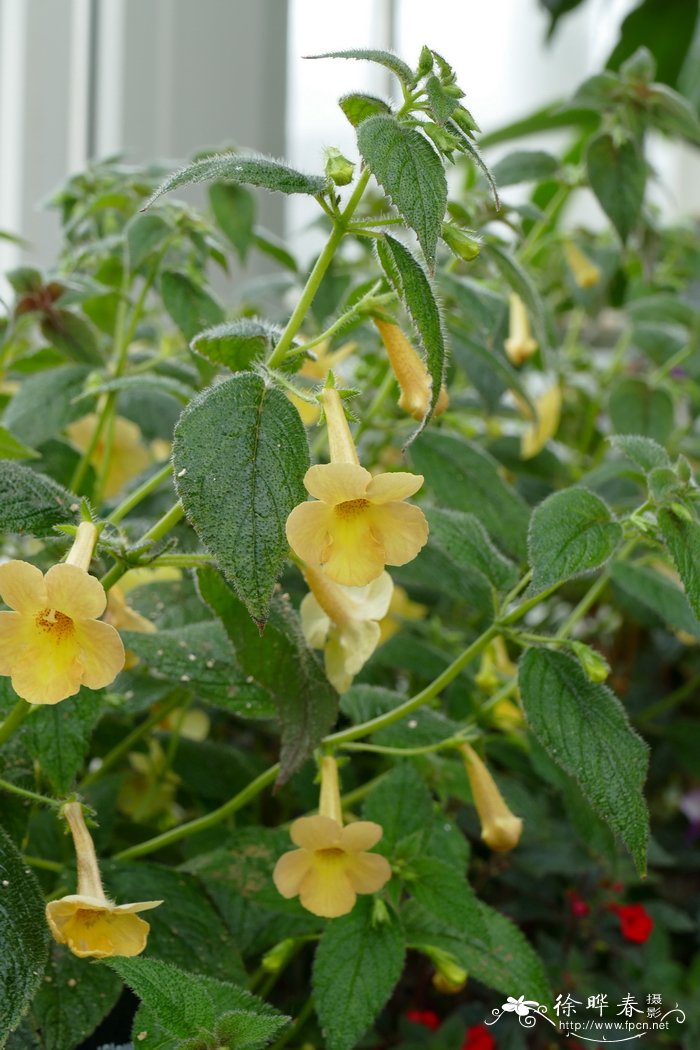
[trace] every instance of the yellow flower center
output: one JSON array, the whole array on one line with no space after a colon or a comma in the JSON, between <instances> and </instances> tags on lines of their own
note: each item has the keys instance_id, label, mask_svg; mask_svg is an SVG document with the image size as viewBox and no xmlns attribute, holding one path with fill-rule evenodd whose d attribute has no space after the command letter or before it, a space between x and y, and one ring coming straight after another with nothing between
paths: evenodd
<instances>
[{"instance_id":1,"label":"yellow flower center","mask_svg":"<svg viewBox=\"0 0 700 1050\"><path fill-rule=\"evenodd\" d=\"M337 514L343 519L347 520L356 517L366 510L370 504L369 500L362 498L352 500L343 502L339 504L334 508Z\"/></svg>"},{"instance_id":2,"label":"yellow flower center","mask_svg":"<svg viewBox=\"0 0 700 1050\"><path fill-rule=\"evenodd\" d=\"M344 849L337 847L330 847L326 848L315 850L316 855L324 859L325 860L336 861L340 858L345 856L346 851Z\"/></svg>"},{"instance_id":3,"label":"yellow flower center","mask_svg":"<svg viewBox=\"0 0 700 1050\"><path fill-rule=\"evenodd\" d=\"M46 608L37 613L35 620L37 627L44 631L52 634L55 640L59 642L70 636L73 632L73 620L68 616L59 611Z\"/></svg>"},{"instance_id":4,"label":"yellow flower center","mask_svg":"<svg viewBox=\"0 0 700 1050\"><path fill-rule=\"evenodd\" d=\"M89 928L95 925L103 916L104 912L91 909L85 909L79 908L76 912L73 920L81 925Z\"/></svg>"}]
</instances>

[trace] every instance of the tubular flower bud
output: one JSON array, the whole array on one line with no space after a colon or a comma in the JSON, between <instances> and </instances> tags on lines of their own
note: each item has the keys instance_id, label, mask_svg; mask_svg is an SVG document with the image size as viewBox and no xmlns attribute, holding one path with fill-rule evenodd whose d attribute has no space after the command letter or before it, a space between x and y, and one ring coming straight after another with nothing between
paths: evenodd
<instances>
[{"instance_id":1,"label":"tubular flower bud","mask_svg":"<svg viewBox=\"0 0 700 1050\"><path fill-rule=\"evenodd\" d=\"M109 685L123 668L125 660L124 647L115 628L96 619L104 612L107 600L103 586L88 571L97 534L96 526L84 521L78 528L76 538L65 562L52 566L45 575L35 566L23 561L13 560L0 565L0 597L13 610L0 612L0 674L11 676L12 685L17 695L32 704L55 704L78 692L82 684L94 689Z\"/></svg>"},{"instance_id":2,"label":"tubular flower bud","mask_svg":"<svg viewBox=\"0 0 700 1050\"><path fill-rule=\"evenodd\" d=\"M532 337L527 309L521 298L513 292L509 298L510 307L509 320L509 335L504 344L507 357L515 366L520 366L534 354L538 345L536 340Z\"/></svg>"},{"instance_id":3,"label":"tubular flower bud","mask_svg":"<svg viewBox=\"0 0 700 1050\"><path fill-rule=\"evenodd\" d=\"M51 931L57 943L66 944L72 953L80 957L104 958L114 956L137 956L145 949L150 926L134 913L158 907L163 901L153 901L116 905L105 896L93 843L83 817L81 803L71 802L63 806L62 813L69 825L75 846L78 880L78 893L47 903L46 916Z\"/></svg>"},{"instance_id":4,"label":"tubular flower bud","mask_svg":"<svg viewBox=\"0 0 700 1050\"><path fill-rule=\"evenodd\" d=\"M347 158L336 147L328 147L325 151L325 170L326 174L336 185L341 186L347 185L352 181L355 165Z\"/></svg>"},{"instance_id":5,"label":"tubular flower bud","mask_svg":"<svg viewBox=\"0 0 700 1050\"><path fill-rule=\"evenodd\" d=\"M304 485L317 502L304 502L292 510L286 522L287 539L294 553L308 564L323 566L327 575L336 582L348 586L364 586L380 576L386 564L402 566L414 558L427 540L428 526L422 510L402 502L420 488L424 477L406 472L383 473L374 477L360 464L337 390L325 389L322 396L327 418L331 463L312 466L305 475Z\"/></svg>"},{"instance_id":6,"label":"tubular flower bud","mask_svg":"<svg viewBox=\"0 0 700 1050\"><path fill-rule=\"evenodd\" d=\"M343 827L337 764L334 758L327 756L321 760L321 790L318 816L301 817L291 825L290 836L298 849L283 854L278 860L273 873L274 884L282 896L289 899L298 895L302 906L320 917L333 918L346 914L354 907L357 893L374 893L381 889L391 876L391 867L383 856L366 852L380 840L383 831L380 825L367 821L358 821Z\"/></svg>"},{"instance_id":7,"label":"tubular flower bud","mask_svg":"<svg viewBox=\"0 0 700 1050\"><path fill-rule=\"evenodd\" d=\"M353 679L378 646L381 636L379 621L387 614L393 591L393 583L388 573L384 572L374 581L362 588L345 587L334 582L321 570L306 565L303 571L311 592L302 600L300 608L302 629L308 644L315 648L323 649L327 676L336 689L342 693L350 687Z\"/></svg>"},{"instance_id":8,"label":"tubular flower bud","mask_svg":"<svg viewBox=\"0 0 700 1050\"><path fill-rule=\"evenodd\" d=\"M478 257L481 249L481 243L478 237L472 232L464 229L454 223L444 222L442 228L442 236L444 241L457 257L468 262Z\"/></svg>"},{"instance_id":9,"label":"tubular flower bud","mask_svg":"<svg viewBox=\"0 0 700 1050\"><path fill-rule=\"evenodd\" d=\"M432 382L424 362L399 326L375 318L375 324L379 332L401 391L401 395L398 403L400 408L419 421L424 418L430 406L432 387ZM447 391L443 386L440 391L434 412L436 416L445 411L449 402Z\"/></svg>"},{"instance_id":10,"label":"tubular flower bud","mask_svg":"<svg viewBox=\"0 0 700 1050\"><path fill-rule=\"evenodd\" d=\"M435 966L435 972L432 979L433 986L440 992L444 994L457 994L465 987L468 976L467 971L460 967L454 956L443 950L431 946L424 950Z\"/></svg>"},{"instance_id":11,"label":"tubular flower bud","mask_svg":"<svg viewBox=\"0 0 700 1050\"><path fill-rule=\"evenodd\" d=\"M581 250L575 242L567 240L564 244L565 257L575 282L580 288L585 289L593 287L599 283L601 278L600 268L592 262L590 258Z\"/></svg>"},{"instance_id":12,"label":"tubular flower bud","mask_svg":"<svg viewBox=\"0 0 700 1050\"><path fill-rule=\"evenodd\" d=\"M524 823L510 811L487 767L469 744L465 743L460 746L482 830L482 839L494 852L506 852L512 850L519 843Z\"/></svg>"},{"instance_id":13,"label":"tubular flower bud","mask_svg":"<svg viewBox=\"0 0 700 1050\"><path fill-rule=\"evenodd\" d=\"M521 439L521 458L525 460L532 458L538 454L555 434L560 423L562 401L560 387L556 383L535 400L536 419L525 429Z\"/></svg>"}]
</instances>

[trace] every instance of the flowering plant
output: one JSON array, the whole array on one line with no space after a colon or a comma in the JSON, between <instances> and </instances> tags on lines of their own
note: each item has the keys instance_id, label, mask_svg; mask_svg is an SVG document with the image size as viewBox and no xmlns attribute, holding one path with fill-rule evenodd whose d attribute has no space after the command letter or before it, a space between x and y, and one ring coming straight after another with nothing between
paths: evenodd
<instances>
[{"instance_id":1,"label":"flowering plant","mask_svg":"<svg viewBox=\"0 0 700 1050\"><path fill-rule=\"evenodd\" d=\"M647 197L649 130L700 144L700 124L688 102L656 77L649 51L587 82L567 105L482 137L448 60L426 46L413 67L387 51L350 51L324 57L379 62L397 81L394 102L354 92L339 102L358 139L352 159L331 148L316 175L240 150L202 156L173 174L102 162L57 193L66 243L53 273L22 267L6 275L15 297L1 321L0 630L1 953L0 1044L15 1050L74 1050L108 1018L106 1041L158 1048L419 1046L496 1047L500 1036L483 1025L495 1002L521 1017L579 983L605 982L612 997L647 965L671 999L689 991L700 958L690 936L692 904L662 874L687 854L682 804L697 788L696 718L688 706L697 683L700 600L698 496L698 256L694 229L665 227ZM257 227L252 187L315 199L327 239L309 266ZM283 268L266 281L240 282L234 302L221 304L209 272L257 250ZM518 149L491 163L490 147L557 125L571 136L563 155ZM567 204L592 193L607 219L599 232L573 227ZM177 201L178 188L206 183L206 214Z\"/></svg>"}]
</instances>

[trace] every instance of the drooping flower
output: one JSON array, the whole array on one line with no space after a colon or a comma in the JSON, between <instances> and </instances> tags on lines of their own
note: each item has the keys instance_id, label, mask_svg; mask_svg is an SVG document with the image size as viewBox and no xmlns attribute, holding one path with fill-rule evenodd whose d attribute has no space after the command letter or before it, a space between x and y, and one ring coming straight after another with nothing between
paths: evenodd
<instances>
[{"instance_id":1,"label":"drooping flower","mask_svg":"<svg viewBox=\"0 0 700 1050\"><path fill-rule=\"evenodd\" d=\"M560 386L555 383L539 397L535 399L534 405L536 413L536 418L524 431L521 440L521 458L525 460L530 459L538 454L555 434L559 425L561 413L562 400ZM527 408L527 412L531 417L531 412Z\"/></svg>"},{"instance_id":2,"label":"drooping flower","mask_svg":"<svg viewBox=\"0 0 700 1050\"><path fill-rule=\"evenodd\" d=\"M622 905L615 904L611 905L611 910L617 914L620 924L620 929L623 937L630 942L640 944L646 942L652 933L654 926L654 919L641 903Z\"/></svg>"},{"instance_id":3,"label":"drooping flower","mask_svg":"<svg viewBox=\"0 0 700 1050\"><path fill-rule=\"evenodd\" d=\"M525 304L517 294L512 293L509 298L509 335L504 344L507 357L515 366L520 366L536 352L538 345L537 341L532 337L529 318Z\"/></svg>"},{"instance_id":4,"label":"drooping flower","mask_svg":"<svg viewBox=\"0 0 700 1050\"><path fill-rule=\"evenodd\" d=\"M109 685L123 668L125 660L124 646L114 627L97 619L104 612L107 600L103 586L87 572L97 534L94 524L84 522L79 526L75 542L65 562L52 566L45 575L36 567L24 561L12 560L0 565L0 597L13 611L0 612L0 674L11 676L13 689L23 699L32 704L54 704L78 692L82 684L94 690Z\"/></svg>"},{"instance_id":5,"label":"drooping flower","mask_svg":"<svg viewBox=\"0 0 700 1050\"><path fill-rule=\"evenodd\" d=\"M468 977L467 971L460 965L452 954L444 950L432 946L423 949L435 966L435 971L432 978L433 987L442 994L456 995L465 987Z\"/></svg>"},{"instance_id":6,"label":"drooping flower","mask_svg":"<svg viewBox=\"0 0 700 1050\"><path fill-rule=\"evenodd\" d=\"M110 458L104 488L105 497L110 498L118 493L129 480L135 477L148 467L155 458L143 442L140 428L132 421L123 417L117 416L114 421ZM66 429L66 433L73 444L83 452L89 447L98 421L97 415L90 414L70 424ZM91 463L98 469L107 449L104 431L96 443L90 458Z\"/></svg>"},{"instance_id":7,"label":"drooping flower","mask_svg":"<svg viewBox=\"0 0 700 1050\"><path fill-rule=\"evenodd\" d=\"M484 1024L479 1024L468 1028L461 1050L496 1050L497 1044L493 1035Z\"/></svg>"},{"instance_id":8,"label":"drooping flower","mask_svg":"<svg viewBox=\"0 0 700 1050\"><path fill-rule=\"evenodd\" d=\"M375 318L375 324L379 332L401 392L398 404L400 408L419 421L423 420L428 410L432 394L432 381L424 361L398 325ZM442 385L433 414L437 416L447 409L449 402L447 390Z\"/></svg>"},{"instance_id":9,"label":"drooping flower","mask_svg":"<svg viewBox=\"0 0 700 1050\"><path fill-rule=\"evenodd\" d=\"M78 892L48 903L46 907L46 916L51 932L58 943L67 945L72 953L80 957L106 958L113 956L137 956L145 949L150 927L146 921L138 917L136 913L158 907L163 901L149 901L117 905L105 897L93 842L84 820L81 803L72 802L64 805L61 812L68 823L75 846L78 878Z\"/></svg>"},{"instance_id":10,"label":"drooping flower","mask_svg":"<svg viewBox=\"0 0 700 1050\"><path fill-rule=\"evenodd\" d=\"M387 565L404 565L415 557L427 541L428 525L420 508L402 502L421 487L424 477L406 472L384 473L374 477L360 465L338 393L335 389L326 389L322 395L328 423L331 463L309 467L304 479L305 487L317 502L304 502L292 510L286 524L287 539L293 551L308 564L321 565L332 580L347 586L364 586L379 576Z\"/></svg>"},{"instance_id":11,"label":"drooping flower","mask_svg":"<svg viewBox=\"0 0 700 1050\"><path fill-rule=\"evenodd\" d=\"M349 913L354 906L357 894L375 893L382 888L391 876L391 866L383 856L366 852L378 842L383 832L381 826L373 822L359 821L343 826L337 766L334 758L326 755L321 761L321 783L319 812L317 816L299 818L291 825L290 836L298 849L283 854L278 860L273 873L274 884L282 896L289 899L298 895L302 906L314 914L326 918L334 918Z\"/></svg>"},{"instance_id":12,"label":"drooping flower","mask_svg":"<svg viewBox=\"0 0 700 1050\"><path fill-rule=\"evenodd\" d=\"M600 268L587 256L575 242L568 240L564 244L564 251L567 263L570 269L575 282L581 289L587 289L595 286L600 282L601 274Z\"/></svg>"},{"instance_id":13,"label":"drooping flower","mask_svg":"<svg viewBox=\"0 0 700 1050\"><path fill-rule=\"evenodd\" d=\"M309 645L324 650L325 670L330 681L339 692L345 692L350 686L354 677L361 669L379 644L380 636L379 622L388 610L393 590L393 583L388 573L384 572L363 588L345 587L334 582L321 570L304 565L304 575L311 590L301 602L300 611L303 632Z\"/></svg>"},{"instance_id":14,"label":"drooping flower","mask_svg":"<svg viewBox=\"0 0 700 1050\"><path fill-rule=\"evenodd\" d=\"M460 746L471 788L474 802L481 824L483 841L495 852L508 852L517 846L522 833L523 821L512 813L500 792L488 768L469 744L463 742Z\"/></svg>"},{"instance_id":15,"label":"drooping flower","mask_svg":"<svg viewBox=\"0 0 700 1050\"><path fill-rule=\"evenodd\" d=\"M380 636L379 645L383 644L401 630L405 622L417 622L425 618L428 612L428 607L412 600L402 586L395 584L393 590L388 612L380 622Z\"/></svg>"}]
</instances>

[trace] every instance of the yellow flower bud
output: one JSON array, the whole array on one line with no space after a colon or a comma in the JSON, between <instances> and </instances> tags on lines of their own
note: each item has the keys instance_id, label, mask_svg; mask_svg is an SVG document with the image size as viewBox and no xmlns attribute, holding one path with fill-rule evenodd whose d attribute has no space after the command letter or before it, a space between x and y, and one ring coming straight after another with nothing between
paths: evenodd
<instances>
[{"instance_id":1,"label":"yellow flower bud","mask_svg":"<svg viewBox=\"0 0 700 1050\"><path fill-rule=\"evenodd\" d=\"M430 404L432 391L432 381L427 370L425 363L399 326L375 318L375 323L378 329L400 388L399 407L420 422L425 416ZM449 402L447 391L442 386L435 408L435 416L439 415L447 409Z\"/></svg>"},{"instance_id":2,"label":"yellow flower bud","mask_svg":"<svg viewBox=\"0 0 700 1050\"><path fill-rule=\"evenodd\" d=\"M523 827L523 821L511 812L487 767L469 744L465 743L460 746L471 788L474 802L481 824L483 841L495 852L506 852L512 850L519 842Z\"/></svg>"},{"instance_id":3,"label":"yellow flower bud","mask_svg":"<svg viewBox=\"0 0 700 1050\"><path fill-rule=\"evenodd\" d=\"M593 287L599 283L601 278L601 271L579 247L576 243L567 240L564 244L565 257L575 282L580 288L585 289Z\"/></svg>"},{"instance_id":4,"label":"yellow flower bud","mask_svg":"<svg viewBox=\"0 0 700 1050\"><path fill-rule=\"evenodd\" d=\"M515 366L520 366L534 354L538 345L536 340L532 337L527 309L521 298L513 292L509 299L510 306L509 321L509 335L504 344L507 357Z\"/></svg>"}]
</instances>

